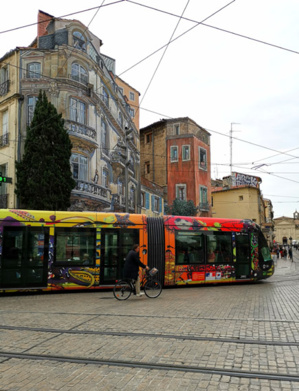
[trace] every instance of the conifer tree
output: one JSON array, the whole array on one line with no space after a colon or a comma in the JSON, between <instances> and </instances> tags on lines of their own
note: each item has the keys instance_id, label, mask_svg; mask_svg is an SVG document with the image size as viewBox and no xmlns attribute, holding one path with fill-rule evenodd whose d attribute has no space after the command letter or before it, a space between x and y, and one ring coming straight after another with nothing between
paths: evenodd
<instances>
[{"instance_id":1,"label":"conifer tree","mask_svg":"<svg viewBox=\"0 0 299 391\"><path fill-rule=\"evenodd\" d=\"M165 210L166 214L177 216L196 216L198 211L198 208L193 204L195 203L191 200L187 201L185 200L175 199L172 204L173 205L166 206Z\"/></svg>"},{"instance_id":2,"label":"conifer tree","mask_svg":"<svg viewBox=\"0 0 299 391\"><path fill-rule=\"evenodd\" d=\"M38 210L66 210L70 205L70 197L72 189L75 187L76 183L72 177L70 162L71 152L72 146L67 131L64 127L64 121L61 114L58 114L56 109L53 104L48 101L45 92L40 92L36 105L32 122L27 129L27 134L23 158L20 162L16 162L16 168L17 182L15 191L19 199L22 208Z\"/></svg>"}]
</instances>

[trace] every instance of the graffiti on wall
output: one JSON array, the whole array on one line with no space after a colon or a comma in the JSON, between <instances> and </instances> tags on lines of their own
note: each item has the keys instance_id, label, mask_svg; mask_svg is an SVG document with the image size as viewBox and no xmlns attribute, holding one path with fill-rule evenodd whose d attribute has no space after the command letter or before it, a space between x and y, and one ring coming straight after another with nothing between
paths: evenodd
<instances>
[{"instance_id":1,"label":"graffiti on wall","mask_svg":"<svg viewBox=\"0 0 299 391\"><path fill-rule=\"evenodd\" d=\"M249 186L258 187L259 183L259 178L252 176L239 173L234 173L232 177L232 185L235 186L245 185Z\"/></svg>"}]
</instances>

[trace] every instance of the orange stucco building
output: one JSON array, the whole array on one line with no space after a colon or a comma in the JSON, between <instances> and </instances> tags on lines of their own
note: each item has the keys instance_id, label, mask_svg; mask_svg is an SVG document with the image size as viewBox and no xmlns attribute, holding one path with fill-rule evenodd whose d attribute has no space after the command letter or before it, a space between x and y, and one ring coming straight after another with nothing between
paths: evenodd
<instances>
[{"instance_id":1,"label":"orange stucco building","mask_svg":"<svg viewBox=\"0 0 299 391\"><path fill-rule=\"evenodd\" d=\"M210 133L187 117L168 120L163 119L140 130L141 175L147 179L163 187L165 200L170 206L176 198L188 201L192 200L199 209L199 216L211 216L211 184L210 161Z\"/></svg>"}]
</instances>

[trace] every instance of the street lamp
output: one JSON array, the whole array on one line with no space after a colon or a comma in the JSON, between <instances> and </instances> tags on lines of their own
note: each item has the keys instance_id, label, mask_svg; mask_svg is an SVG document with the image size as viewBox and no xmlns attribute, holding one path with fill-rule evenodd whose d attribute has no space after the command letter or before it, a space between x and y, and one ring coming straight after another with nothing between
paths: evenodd
<instances>
[{"instance_id":1,"label":"street lamp","mask_svg":"<svg viewBox=\"0 0 299 391\"><path fill-rule=\"evenodd\" d=\"M292 237L289 238L290 243L291 257L292 262L293 262L293 258L292 243Z\"/></svg>"}]
</instances>

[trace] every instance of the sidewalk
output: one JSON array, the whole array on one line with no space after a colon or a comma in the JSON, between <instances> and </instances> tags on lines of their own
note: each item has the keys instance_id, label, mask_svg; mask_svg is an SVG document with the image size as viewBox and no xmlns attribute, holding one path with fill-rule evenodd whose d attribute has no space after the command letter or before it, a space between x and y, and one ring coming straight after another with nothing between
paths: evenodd
<instances>
[{"instance_id":1,"label":"sidewalk","mask_svg":"<svg viewBox=\"0 0 299 391\"><path fill-rule=\"evenodd\" d=\"M275 268L275 272L273 276L271 279L276 277L283 276L290 276L299 275L299 251L294 250L293 253L293 261L289 259L279 258L277 261L276 255L274 259Z\"/></svg>"}]
</instances>

